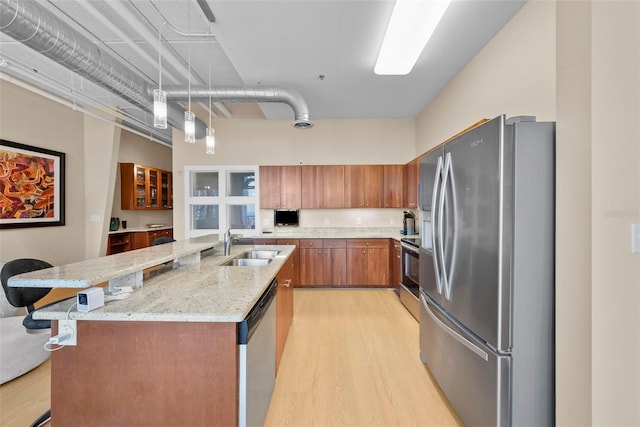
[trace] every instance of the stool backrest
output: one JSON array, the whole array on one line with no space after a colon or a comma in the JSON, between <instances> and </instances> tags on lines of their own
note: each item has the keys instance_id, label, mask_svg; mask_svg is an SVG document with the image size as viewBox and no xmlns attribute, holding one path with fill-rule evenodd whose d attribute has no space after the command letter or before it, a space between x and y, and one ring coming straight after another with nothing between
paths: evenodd
<instances>
[{"instance_id":1,"label":"stool backrest","mask_svg":"<svg viewBox=\"0 0 640 427\"><path fill-rule=\"evenodd\" d=\"M53 267L53 265L41 260L29 258L21 258L10 261L3 265L0 274L0 280L6 297L9 303L16 307L27 307L28 312L33 310L33 304L50 292L51 288L10 287L8 285L8 281L10 277L20 274L44 269Z\"/></svg>"}]
</instances>

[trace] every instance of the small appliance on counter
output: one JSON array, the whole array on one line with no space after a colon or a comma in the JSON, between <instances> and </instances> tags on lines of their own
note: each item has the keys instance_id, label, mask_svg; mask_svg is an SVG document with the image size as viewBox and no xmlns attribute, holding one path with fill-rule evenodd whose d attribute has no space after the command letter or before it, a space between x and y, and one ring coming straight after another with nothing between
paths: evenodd
<instances>
[{"instance_id":1,"label":"small appliance on counter","mask_svg":"<svg viewBox=\"0 0 640 427\"><path fill-rule=\"evenodd\" d=\"M401 232L401 234L406 235L411 235L416 234L415 223L415 216L412 212L408 211L404 211L403 228Z\"/></svg>"}]
</instances>

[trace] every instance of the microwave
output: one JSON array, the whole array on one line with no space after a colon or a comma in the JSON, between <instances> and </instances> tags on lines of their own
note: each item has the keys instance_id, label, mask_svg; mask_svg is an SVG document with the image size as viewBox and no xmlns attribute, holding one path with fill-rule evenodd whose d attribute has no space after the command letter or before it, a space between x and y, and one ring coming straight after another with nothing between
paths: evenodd
<instances>
[{"instance_id":1,"label":"microwave","mask_svg":"<svg viewBox=\"0 0 640 427\"><path fill-rule=\"evenodd\" d=\"M277 209L274 212L274 226L299 226L299 210Z\"/></svg>"}]
</instances>

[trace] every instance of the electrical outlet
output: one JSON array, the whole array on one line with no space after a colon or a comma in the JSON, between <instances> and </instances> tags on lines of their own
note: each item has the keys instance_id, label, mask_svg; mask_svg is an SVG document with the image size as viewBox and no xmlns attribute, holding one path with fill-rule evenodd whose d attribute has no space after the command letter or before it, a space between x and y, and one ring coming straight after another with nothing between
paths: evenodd
<instances>
[{"instance_id":1,"label":"electrical outlet","mask_svg":"<svg viewBox=\"0 0 640 427\"><path fill-rule=\"evenodd\" d=\"M632 253L640 253L640 223L635 223L631 225L632 241Z\"/></svg>"},{"instance_id":2,"label":"electrical outlet","mask_svg":"<svg viewBox=\"0 0 640 427\"><path fill-rule=\"evenodd\" d=\"M330 223L330 222L329 218L326 218L325 216L324 221L324 225L329 225Z\"/></svg>"},{"instance_id":3,"label":"electrical outlet","mask_svg":"<svg viewBox=\"0 0 640 427\"><path fill-rule=\"evenodd\" d=\"M268 226L269 224L269 219L265 218L263 220L263 226Z\"/></svg>"},{"instance_id":4,"label":"electrical outlet","mask_svg":"<svg viewBox=\"0 0 640 427\"><path fill-rule=\"evenodd\" d=\"M362 222L360 217L357 217L356 220L356 225L361 225Z\"/></svg>"},{"instance_id":5,"label":"electrical outlet","mask_svg":"<svg viewBox=\"0 0 640 427\"><path fill-rule=\"evenodd\" d=\"M394 225L394 218L390 218L390 225Z\"/></svg>"},{"instance_id":6,"label":"electrical outlet","mask_svg":"<svg viewBox=\"0 0 640 427\"><path fill-rule=\"evenodd\" d=\"M58 335L69 334L71 335L68 338L61 340L57 343L58 345L73 346L77 345L77 320L58 320Z\"/></svg>"}]
</instances>

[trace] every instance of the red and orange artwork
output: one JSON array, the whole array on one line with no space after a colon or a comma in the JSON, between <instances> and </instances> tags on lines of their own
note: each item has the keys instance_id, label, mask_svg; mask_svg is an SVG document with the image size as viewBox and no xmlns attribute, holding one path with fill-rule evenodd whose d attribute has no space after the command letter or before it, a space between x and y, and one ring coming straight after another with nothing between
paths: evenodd
<instances>
[{"instance_id":1,"label":"red and orange artwork","mask_svg":"<svg viewBox=\"0 0 640 427\"><path fill-rule=\"evenodd\" d=\"M54 204L55 198L55 159L0 149L0 219L43 218L54 218L55 214Z\"/></svg>"}]
</instances>

